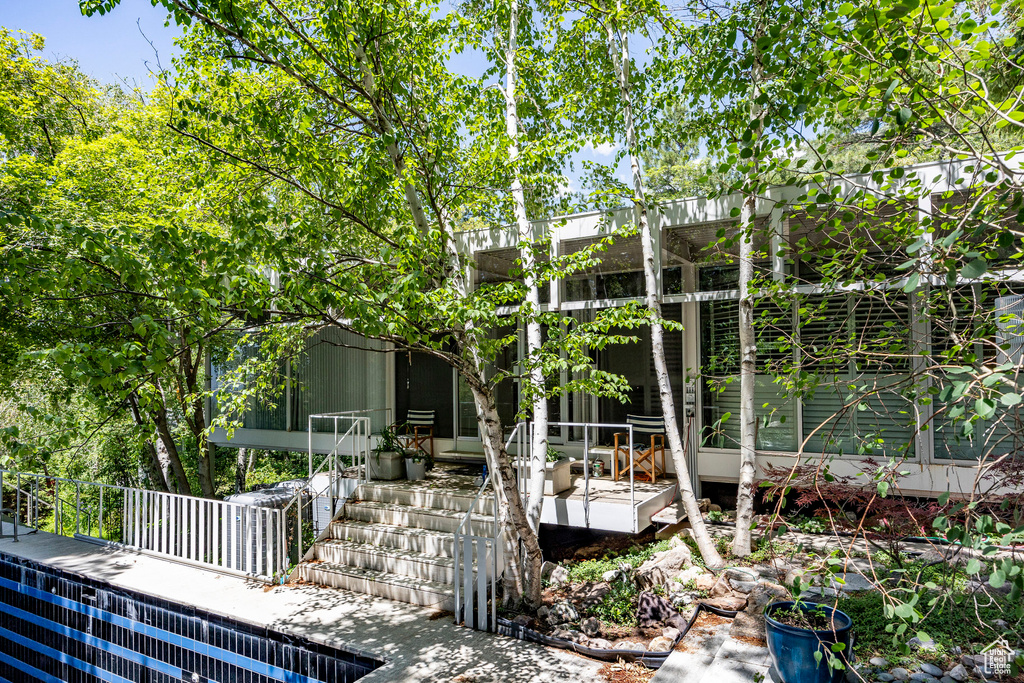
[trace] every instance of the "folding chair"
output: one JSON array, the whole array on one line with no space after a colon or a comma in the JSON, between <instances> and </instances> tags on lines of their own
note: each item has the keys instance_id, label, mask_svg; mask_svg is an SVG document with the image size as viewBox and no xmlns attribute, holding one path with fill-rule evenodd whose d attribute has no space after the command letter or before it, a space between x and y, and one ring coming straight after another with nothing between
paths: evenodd
<instances>
[{"instance_id":1,"label":"folding chair","mask_svg":"<svg viewBox=\"0 0 1024 683\"><path fill-rule=\"evenodd\" d=\"M632 425L634 438L632 458L629 449L629 433L623 432L614 434L614 453L613 464L615 481L619 479L620 474L629 471L630 463L641 470L652 482L656 482L656 476L665 474L664 421L663 417L655 417L636 415L627 415L626 423ZM626 465L619 469L620 455ZM646 436L650 437L649 446L646 441ZM657 460L660 455L660 466Z\"/></svg>"},{"instance_id":2,"label":"folding chair","mask_svg":"<svg viewBox=\"0 0 1024 683\"><path fill-rule=\"evenodd\" d=\"M406 448L420 449L433 458L434 454L434 432L435 410L413 410L409 409L403 427L405 431L403 438Z\"/></svg>"}]
</instances>

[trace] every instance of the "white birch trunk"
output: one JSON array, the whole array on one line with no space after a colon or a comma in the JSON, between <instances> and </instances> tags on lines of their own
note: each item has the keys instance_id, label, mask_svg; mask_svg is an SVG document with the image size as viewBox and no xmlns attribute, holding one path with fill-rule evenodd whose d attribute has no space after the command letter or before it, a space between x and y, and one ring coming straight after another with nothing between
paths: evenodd
<instances>
[{"instance_id":1,"label":"white birch trunk","mask_svg":"<svg viewBox=\"0 0 1024 683\"><path fill-rule=\"evenodd\" d=\"M508 137L508 152L512 173L511 192L520 248L520 259L523 265L526 299L523 305L526 335L527 362L538 361L542 343L541 326L536 317L540 310L540 295L536 275L536 258L533 248L532 227L527 217L525 195L520 174L518 141L519 127L516 87L516 62L519 9L519 0L512 0L510 7L509 31L505 54L506 70L506 133ZM533 420L530 443L530 479L528 488L527 515L532 531L538 532L544 497L545 470L548 441L548 409L545 378L542 368L532 363L527 376L532 395Z\"/></svg>"},{"instance_id":2,"label":"white birch trunk","mask_svg":"<svg viewBox=\"0 0 1024 683\"><path fill-rule=\"evenodd\" d=\"M738 341L740 349L740 461L738 481L736 519L732 553L738 557L745 557L751 553L751 527L753 520L753 489L756 470L756 439L757 423L755 399L756 365L756 337L754 327L754 301L749 288L753 277L753 245L758 175L758 154L754 153L750 175L751 185L742 204L740 218L741 231L739 272ZM752 145L757 145L761 134L763 115L762 108L757 102L763 70L757 39L761 35L760 24L752 42L754 60L751 70L752 97L751 118L753 133Z\"/></svg>"},{"instance_id":3,"label":"white birch trunk","mask_svg":"<svg viewBox=\"0 0 1024 683\"><path fill-rule=\"evenodd\" d=\"M625 122L625 137L630 158L634 195L633 204L641 235L646 302L650 317L652 352L665 423L667 439L675 468L681 498L691 526L691 530L706 565L719 568L723 562L706 527L692 486L678 425L664 346L664 333L655 266L652 231L650 227L635 125L629 71L630 64L627 38L612 18L605 22L609 52L619 84ZM621 3L617 3L617 10L621 12Z\"/></svg>"}]
</instances>

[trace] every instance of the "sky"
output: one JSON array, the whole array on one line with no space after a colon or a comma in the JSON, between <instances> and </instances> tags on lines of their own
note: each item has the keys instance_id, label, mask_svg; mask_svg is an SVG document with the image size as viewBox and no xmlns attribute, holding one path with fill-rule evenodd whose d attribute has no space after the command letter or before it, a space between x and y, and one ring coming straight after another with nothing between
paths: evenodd
<instances>
[{"instance_id":1,"label":"sky","mask_svg":"<svg viewBox=\"0 0 1024 683\"><path fill-rule=\"evenodd\" d=\"M69 58L77 60L82 70L103 83L125 82L145 88L151 87L154 81L150 72L157 70L157 57L164 67L170 67L174 38L181 33L174 25L164 26L166 12L152 6L148 0L123 0L112 12L102 16L85 17L81 15L77 0L0 0L0 25L10 29L18 29L41 34L46 38L44 57L54 60Z\"/></svg>"},{"instance_id":2,"label":"sky","mask_svg":"<svg viewBox=\"0 0 1024 683\"><path fill-rule=\"evenodd\" d=\"M85 17L81 15L77 0L0 0L0 26L41 34L46 40L43 56L52 60L75 59L83 71L103 83L122 83L147 89L153 86L158 63L169 69L175 49L173 41L182 32L172 23L165 27L166 13L162 8L153 7L149 0L124 0L111 12L103 16ZM579 190L579 162L586 160L609 163L616 150L609 145L590 145L575 156L575 172L570 172L565 187L570 190ZM476 65L467 63L480 55L459 55L451 66L456 71L471 73ZM621 180L627 181L628 163L623 159L616 170Z\"/></svg>"}]
</instances>

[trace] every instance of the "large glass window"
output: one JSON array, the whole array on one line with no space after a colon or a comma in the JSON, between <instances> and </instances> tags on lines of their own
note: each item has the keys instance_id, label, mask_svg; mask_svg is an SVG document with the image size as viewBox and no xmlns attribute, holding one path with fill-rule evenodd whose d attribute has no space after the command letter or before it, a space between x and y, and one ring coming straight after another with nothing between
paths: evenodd
<instances>
[{"instance_id":1,"label":"large glass window","mask_svg":"<svg viewBox=\"0 0 1024 683\"><path fill-rule=\"evenodd\" d=\"M519 251L514 248L479 251L474 254L475 261L476 285L481 286L506 282L521 282L523 278ZM542 282L539 287L540 303L545 304L550 302L550 282ZM545 262L549 259L546 247L539 247L536 252L538 261Z\"/></svg>"},{"instance_id":2,"label":"large glass window","mask_svg":"<svg viewBox=\"0 0 1024 683\"><path fill-rule=\"evenodd\" d=\"M564 280L565 300L578 301L642 297L646 293L643 274L642 245L639 236L617 238L609 247L591 252L596 263L584 272L568 276ZM560 255L577 254L593 248L602 238L597 237L563 241L559 246Z\"/></svg>"},{"instance_id":3,"label":"large glass window","mask_svg":"<svg viewBox=\"0 0 1024 683\"><path fill-rule=\"evenodd\" d=\"M739 412L740 402L738 300L716 300L702 303L700 308L701 324L701 356L704 445L721 448L738 448L740 432ZM763 450L794 450L796 446L796 421L795 402L786 399L782 390L768 375L758 374L755 378L755 410L758 420L756 447ZM759 368L785 360L792 353L787 338L791 324L789 312L766 303L755 309Z\"/></svg>"}]
</instances>

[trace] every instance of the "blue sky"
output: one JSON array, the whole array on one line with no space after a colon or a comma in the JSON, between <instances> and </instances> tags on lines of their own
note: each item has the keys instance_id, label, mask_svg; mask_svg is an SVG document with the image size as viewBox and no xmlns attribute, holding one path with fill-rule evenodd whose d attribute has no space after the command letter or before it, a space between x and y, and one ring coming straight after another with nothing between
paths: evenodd
<instances>
[{"instance_id":1,"label":"blue sky","mask_svg":"<svg viewBox=\"0 0 1024 683\"><path fill-rule=\"evenodd\" d=\"M70 58L76 60L83 71L104 83L123 83L148 89L154 83L150 71L157 71L157 59L166 68L170 67L175 48L173 41L181 32L175 25L165 26L166 11L152 6L149 0L123 0L112 12L102 16L85 17L80 14L77 0L0 0L0 25L10 29L18 29L41 34L46 38L44 56L48 59L57 60ZM588 160L608 163L615 151L611 147L602 145L595 149L589 146L576 155L576 161ZM470 73L479 67L473 62L481 57L478 53L455 56L452 66L455 70ZM566 183L569 189L578 189L579 165ZM617 168L621 179L626 180L627 163L623 160Z\"/></svg>"},{"instance_id":2,"label":"blue sky","mask_svg":"<svg viewBox=\"0 0 1024 683\"><path fill-rule=\"evenodd\" d=\"M155 71L157 54L164 67L170 67L174 38L180 33L174 25L164 27L166 12L152 6L148 0L123 0L113 12L103 16L84 17L80 13L77 0L0 0L0 24L9 29L20 29L41 34L46 38L45 57L52 60L70 58L77 60L82 70L103 83L127 81L145 88L152 86L150 69Z\"/></svg>"}]
</instances>

